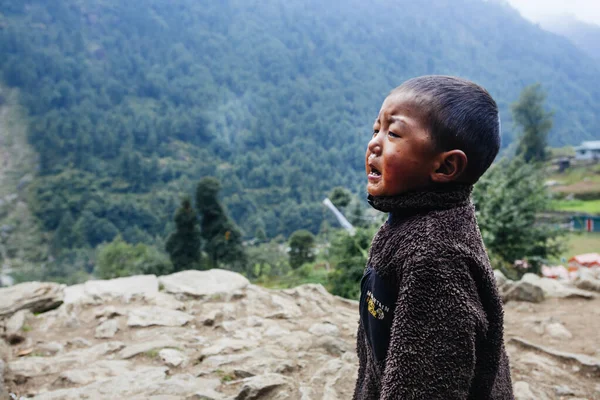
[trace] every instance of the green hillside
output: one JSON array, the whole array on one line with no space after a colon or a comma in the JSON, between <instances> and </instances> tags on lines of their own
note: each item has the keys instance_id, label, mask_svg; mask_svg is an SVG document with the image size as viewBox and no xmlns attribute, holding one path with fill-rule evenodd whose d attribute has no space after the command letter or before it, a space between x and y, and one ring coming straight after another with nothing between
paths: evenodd
<instances>
[{"instance_id":1,"label":"green hillside","mask_svg":"<svg viewBox=\"0 0 600 400\"><path fill-rule=\"evenodd\" d=\"M541 25L548 30L564 36L573 42L577 46L597 61L600 62L600 26L595 24L588 23L581 21L570 15L562 15L543 21Z\"/></svg>"},{"instance_id":2,"label":"green hillside","mask_svg":"<svg viewBox=\"0 0 600 400\"><path fill-rule=\"evenodd\" d=\"M567 40L547 32L521 18L517 12L501 3L477 0L423 2L378 0L335 2L267 0L194 1L34 0L0 3L0 70L4 84L20 89L23 105L29 114L28 140L39 154L38 176L29 187L29 206L48 232L60 231L51 240L55 255L71 254L69 249L91 248L121 233L128 242L160 243L172 229L172 216L182 194L191 193L199 177L212 175L221 179L225 205L248 239L260 228L272 237L306 228L316 233L327 214L319 202L333 186L344 186L362 194L364 149L371 132L371 124L385 94L408 77L433 73L461 75L485 85L501 105L505 147L514 139L508 108L525 85L540 81L548 93L548 105L557 111L550 141L557 146L598 137L600 93L599 66Z\"/></svg>"}]
</instances>

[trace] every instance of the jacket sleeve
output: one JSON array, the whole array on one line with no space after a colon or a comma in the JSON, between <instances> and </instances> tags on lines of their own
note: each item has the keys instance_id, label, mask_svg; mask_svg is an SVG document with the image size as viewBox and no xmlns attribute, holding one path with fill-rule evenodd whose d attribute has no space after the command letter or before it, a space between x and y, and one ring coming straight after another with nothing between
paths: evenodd
<instances>
[{"instance_id":1,"label":"jacket sleeve","mask_svg":"<svg viewBox=\"0 0 600 400\"><path fill-rule=\"evenodd\" d=\"M382 385L381 400L402 399L443 399L468 399L470 384L474 376L477 328L481 314L481 307L476 288L466 266L456 262L440 261L435 263L408 264L404 271L394 313L389 347L387 353Z\"/></svg>"}]
</instances>

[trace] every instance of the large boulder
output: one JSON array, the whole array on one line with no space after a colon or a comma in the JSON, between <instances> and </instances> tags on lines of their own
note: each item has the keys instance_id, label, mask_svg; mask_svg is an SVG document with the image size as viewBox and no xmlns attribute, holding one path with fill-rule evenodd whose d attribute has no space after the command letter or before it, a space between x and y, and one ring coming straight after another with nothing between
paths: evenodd
<instances>
[{"instance_id":1,"label":"large boulder","mask_svg":"<svg viewBox=\"0 0 600 400\"><path fill-rule=\"evenodd\" d=\"M62 304L64 299L64 285L53 283L31 282L27 282L4 288L0 288L0 319L6 318L11 316L20 310L29 310L34 313L39 312L44 312L56 308Z\"/></svg>"},{"instance_id":2,"label":"large boulder","mask_svg":"<svg viewBox=\"0 0 600 400\"><path fill-rule=\"evenodd\" d=\"M500 288L504 286L507 283L508 279L500 270L497 269L493 270L493 271L497 287Z\"/></svg>"},{"instance_id":3,"label":"large boulder","mask_svg":"<svg viewBox=\"0 0 600 400\"><path fill-rule=\"evenodd\" d=\"M576 280L575 284L578 288L583 290L590 291L600 292L600 279L596 279L588 277L583 277Z\"/></svg>"},{"instance_id":4,"label":"large boulder","mask_svg":"<svg viewBox=\"0 0 600 400\"><path fill-rule=\"evenodd\" d=\"M7 391L5 387L5 381L7 373L7 366L8 358L10 350L3 340L0 340L0 400L8 399L8 395Z\"/></svg>"},{"instance_id":5,"label":"large boulder","mask_svg":"<svg viewBox=\"0 0 600 400\"><path fill-rule=\"evenodd\" d=\"M94 302L112 299L121 299L128 302L133 296L152 296L158 293L159 285L156 275L139 275L129 277L119 278L108 280L96 280L88 281L82 284L70 286L65 289L65 303L67 304L85 301Z\"/></svg>"},{"instance_id":6,"label":"large boulder","mask_svg":"<svg viewBox=\"0 0 600 400\"><path fill-rule=\"evenodd\" d=\"M249 285L248 279L237 273L220 269L213 269L206 271L200 271L194 270L184 271L169 275L160 277L158 282L164 287L165 292L183 296L184 297L200 298L216 296L226 296L230 295L234 292L244 288Z\"/></svg>"},{"instance_id":7,"label":"large boulder","mask_svg":"<svg viewBox=\"0 0 600 400\"><path fill-rule=\"evenodd\" d=\"M502 293L502 298L504 303L511 301L525 301L529 302L538 303L543 301L545 297L543 289L539 286L526 281L521 280L510 286L510 288Z\"/></svg>"},{"instance_id":8,"label":"large boulder","mask_svg":"<svg viewBox=\"0 0 600 400\"><path fill-rule=\"evenodd\" d=\"M527 273L521 278L521 282L526 282L539 287L543 290L545 297L568 298L580 298L591 299L595 297L593 293L568 286L556 280L539 276L531 273Z\"/></svg>"}]
</instances>

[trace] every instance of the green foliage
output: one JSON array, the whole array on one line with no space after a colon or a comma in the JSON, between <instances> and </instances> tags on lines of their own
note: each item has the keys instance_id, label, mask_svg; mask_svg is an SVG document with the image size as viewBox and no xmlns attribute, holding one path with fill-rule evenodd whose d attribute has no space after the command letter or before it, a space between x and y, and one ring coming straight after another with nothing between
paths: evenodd
<instances>
[{"instance_id":1,"label":"green foliage","mask_svg":"<svg viewBox=\"0 0 600 400\"><path fill-rule=\"evenodd\" d=\"M146 274L165 275L173 272L173 266L166 255L162 254L154 247L139 243L135 245L130 245L119 236L110 243L102 246L98 249L97 262L94 272L97 277L103 279L110 279L140 274Z\"/></svg>"},{"instance_id":2,"label":"green foliage","mask_svg":"<svg viewBox=\"0 0 600 400\"><path fill-rule=\"evenodd\" d=\"M552 208L559 211L568 211L589 214L593 214L600 215L600 199L596 200L590 200L586 201L582 200L566 200L554 201L552 204Z\"/></svg>"},{"instance_id":3,"label":"green foliage","mask_svg":"<svg viewBox=\"0 0 600 400\"><path fill-rule=\"evenodd\" d=\"M197 216L191 204L190 199L186 197L182 201L181 206L177 211L175 215L175 232L172 233L167 240L165 248L169 255L175 271L198 268L200 260L201 238L198 228Z\"/></svg>"},{"instance_id":4,"label":"green foliage","mask_svg":"<svg viewBox=\"0 0 600 400\"><path fill-rule=\"evenodd\" d=\"M453 74L470 78L487 87L499 103L503 120L510 121L509 105L525 84L540 80L548 90L548 105L556 110L556 125L548 137L553 144L575 143L594 137L600 118L595 111L600 100L600 90L596 83L599 67L570 44L522 19L515 11L500 3L475 0L442 1L425 8L413 1L363 3L359 0L340 3L237 0L199 4L192 0L181 0L176 7L161 0L134 1L92 0L83 2L30 0L0 3L0 79L19 90L29 117L29 141L39 153L39 175L30 190L30 204L47 231L54 232L69 212L78 228L74 238L62 238L65 229L54 235L54 257L65 245L85 249L110 240L116 235L150 244L155 237L167 237L180 193L190 193L197 179L212 173L223 182L222 201L232 219L250 236L262 225L268 239L304 228L315 234L326 216L320 202L333 186L341 185L357 193L364 176L362 161L372 119L386 93L406 78L427 73ZM380 44L392 37L404 45L383 48ZM503 143L510 143L514 135L506 128ZM372 60L386 60L374 69ZM375 30L371 21L379 21Z\"/></svg>"},{"instance_id":5,"label":"green foliage","mask_svg":"<svg viewBox=\"0 0 600 400\"><path fill-rule=\"evenodd\" d=\"M256 279L265 279L271 277L279 277L284 275L290 271L290 267L288 261L288 255L285 251L284 246L279 244L272 240L271 242L260 244L256 246L251 246L247 248L248 266L249 271L247 275L251 278Z\"/></svg>"},{"instance_id":6,"label":"green foliage","mask_svg":"<svg viewBox=\"0 0 600 400\"><path fill-rule=\"evenodd\" d=\"M342 187L336 187L330 192L329 197L330 201L332 202L334 206L341 210L348 206L352 199L351 193L346 189Z\"/></svg>"},{"instance_id":7,"label":"green foliage","mask_svg":"<svg viewBox=\"0 0 600 400\"><path fill-rule=\"evenodd\" d=\"M510 264L519 259L546 260L560 254L561 248L559 240L564 233L554 225L540 219L542 213L550 208L551 196L544 182L544 171L535 164L527 163L520 157L512 160L504 159L492 167L481 179L475 187L473 199L477 209L477 216L483 239L488 251Z\"/></svg>"},{"instance_id":8,"label":"green foliage","mask_svg":"<svg viewBox=\"0 0 600 400\"><path fill-rule=\"evenodd\" d=\"M315 257L314 251L315 243L315 238L313 234L306 230L298 230L292 234L289 240L289 264L294 269L300 268L303 264L314 261Z\"/></svg>"},{"instance_id":9,"label":"green foliage","mask_svg":"<svg viewBox=\"0 0 600 400\"><path fill-rule=\"evenodd\" d=\"M241 233L235 224L229 218L219 200L218 195L221 189L219 181L213 177L205 177L198 183L196 191L196 203L201 219L201 235L204 240L204 250L208 255L210 266L214 268L218 267L223 264L228 266L232 269L240 271L245 269L246 265L246 256L242 241L242 237Z\"/></svg>"},{"instance_id":10,"label":"green foliage","mask_svg":"<svg viewBox=\"0 0 600 400\"><path fill-rule=\"evenodd\" d=\"M553 122L553 113L544 110L544 105L547 95L543 92L540 84L534 84L523 89L517 102L513 103L511 107L512 114L515 124L519 125L522 131L517 148L517 155L523 157L526 162L538 162L545 161L548 155L547 145L548 139L548 135L552 128Z\"/></svg>"},{"instance_id":11,"label":"green foliage","mask_svg":"<svg viewBox=\"0 0 600 400\"><path fill-rule=\"evenodd\" d=\"M334 269L329 275L329 286L332 293L344 297L354 299L358 299L360 292L360 287L359 283L363 275L366 265L368 256L368 252L374 232L374 228L358 228L353 236L345 231L339 231L332 242L330 250L331 259L334 264Z\"/></svg>"}]
</instances>

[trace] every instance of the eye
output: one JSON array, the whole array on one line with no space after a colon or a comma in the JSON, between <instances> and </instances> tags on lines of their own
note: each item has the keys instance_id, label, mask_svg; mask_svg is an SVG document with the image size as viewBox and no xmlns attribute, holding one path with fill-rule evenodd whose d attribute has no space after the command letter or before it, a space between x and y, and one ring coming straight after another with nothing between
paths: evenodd
<instances>
[{"instance_id":1,"label":"eye","mask_svg":"<svg viewBox=\"0 0 600 400\"><path fill-rule=\"evenodd\" d=\"M375 137L379 132L379 130L374 130L372 136Z\"/></svg>"},{"instance_id":2,"label":"eye","mask_svg":"<svg viewBox=\"0 0 600 400\"><path fill-rule=\"evenodd\" d=\"M390 137L395 138L399 138L400 136L390 131L389 130L388 134Z\"/></svg>"}]
</instances>

